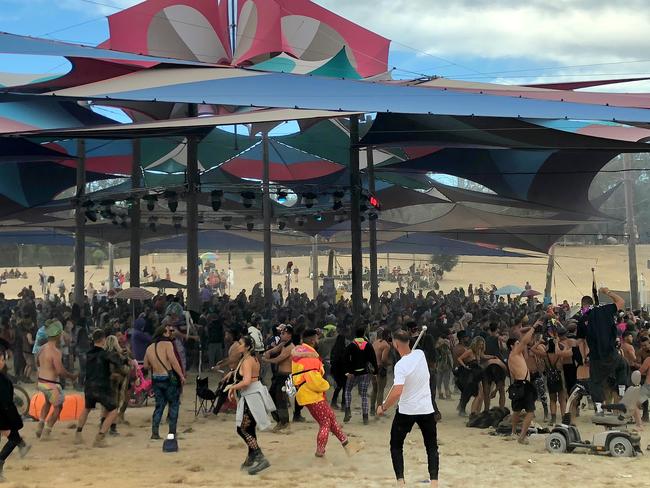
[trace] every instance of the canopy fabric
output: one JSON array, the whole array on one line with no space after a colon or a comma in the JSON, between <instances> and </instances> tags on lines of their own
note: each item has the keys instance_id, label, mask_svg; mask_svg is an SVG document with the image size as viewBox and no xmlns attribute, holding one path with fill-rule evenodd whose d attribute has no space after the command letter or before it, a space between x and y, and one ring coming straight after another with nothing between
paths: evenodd
<instances>
[{"instance_id":1,"label":"canopy fabric","mask_svg":"<svg viewBox=\"0 0 650 488\"><path fill-rule=\"evenodd\" d=\"M171 58L215 64L230 63L232 57L230 41L227 0L204 0L148 0L108 16L110 38L105 45L111 49L126 52L139 53L166 58Z\"/></svg>"},{"instance_id":2,"label":"canopy fabric","mask_svg":"<svg viewBox=\"0 0 650 488\"><path fill-rule=\"evenodd\" d=\"M523 98L448 90L434 90L424 87L377 83L312 76L308 77L283 73L262 73L249 70L218 68L182 68L173 70L163 69L140 71L111 80L53 92L51 95L92 99L108 98L135 101L159 100L165 102L175 102L285 108L293 108L374 113L433 114L467 116L560 119L612 120L650 123L650 112L642 109Z\"/></svg>"},{"instance_id":3,"label":"canopy fabric","mask_svg":"<svg viewBox=\"0 0 650 488\"><path fill-rule=\"evenodd\" d=\"M23 55L58 56L65 57L99 59L119 61L131 63L162 63L192 66L203 66L204 63L192 61L175 59L171 56L160 57L156 56L148 56L119 51L63 42L40 38L23 36L4 32L0 32L0 53Z\"/></svg>"},{"instance_id":4,"label":"canopy fabric","mask_svg":"<svg viewBox=\"0 0 650 488\"><path fill-rule=\"evenodd\" d=\"M254 70L299 74L307 74L339 78L356 79L360 79L361 75L354 68L347 55L345 47L340 52L331 58L317 61L309 61L298 59L283 53L279 55L251 66Z\"/></svg>"},{"instance_id":5,"label":"canopy fabric","mask_svg":"<svg viewBox=\"0 0 650 488\"><path fill-rule=\"evenodd\" d=\"M71 157L65 152L57 151L21 138L14 138L10 139L4 138L0 138L0 163L13 162L55 161L68 159Z\"/></svg>"},{"instance_id":6,"label":"canopy fabric","mask_svg":"<svg viewBox=\"0 0 650 488\"><path fill-rule=\"evenodd\" d=\"M330 175L345 169L342 165L312 155L273 140L269 140L269 179L278 182L291 182L316 179ZM262 180L263 174L263 142L258 143L221 165L222 170L239 178L245 178Z\"/></svg>"}]
</instances>

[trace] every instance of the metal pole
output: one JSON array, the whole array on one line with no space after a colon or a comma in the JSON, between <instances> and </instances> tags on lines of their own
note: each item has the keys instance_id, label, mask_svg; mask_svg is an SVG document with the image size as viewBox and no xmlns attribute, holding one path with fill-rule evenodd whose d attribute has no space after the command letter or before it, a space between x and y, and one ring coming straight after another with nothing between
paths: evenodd
<instances>
[{"instance_id":1,"label":"metal pole","mask_svg":"<svg viewBox=\"0 0 650 488\"><path fill-rule=\"evenodd\" d=\"M187 161L186 174L187 186L186 209L187 233L187 310L199 311L199 288L198 284L199 280L198 257L199 252L198 247L198 197L199 185L198 160L198 144L199 140L197 136L187 136ZM191 117L198 117L198 108L196 104L188 104L188 115Z\"/></svg>"},{"instance_id":2,"label":"metal pole","mask_svg":"<svg viewBox=\"0 0 650 488\"><path fill-rule=\"evenodd\" d=\"M634 206L634 181L631 170L632 164L632 154L623 154L623 163L625 172L624 177L625 200L626 210L626 231L629 236L628 243L628 257L631 301L630 305L633 310L639 309L639 298L638 279L636 249L637 235L637 229L635 221Z\"/></svg>"},{"instance_id":3,"label":"metal pole","mask_svg":"<svg viewBox=\"0 0 650 488\"><path fill-rule=\"evenodd\" d=\"M548 256L548 260L546 274L546 279L544 293L544 303L547 304L552 302L552 292L553 274L555 261L554 258L555 245L552 245L549 251Z\"/></svg>"},{"instance_id":4,"label":"metal pole","mask_svg":"<svg viewBox=\"0 0 650 488\"><path fill-rule=\"evenodd\" d=\"M350 218L351 224L351 253L352 275L352 305L353 319L356 327L361 317L363 295L362 282L363 267L362 262L362 254L360 202L361 188L359 173L359 150L358 146L359 138L359 122L357 114L350 117L350 180L351 202Z\"/></svg>"},{"instance_id":5,"label":"metal pole","mask_svg":"<svg viewBox=\"0 0 650 488\"><path fill-rule=\"evenodd\" d=\"M114 247L112 243L108 242L108 288L112 290L114 287Z\"/></svg>"},{"instance_id":6,"label":"metal pole","mask_svg":"<svg viewBox=\"0 0 650 488\"><path fill-rule=\"evenodd\" d=\"M75 265L74 282L75 286L74 301L79 307L84 307L85 273L85 217L82 205L85 194L85 186L86 182L85 165L86 149L85 140L79 139L77 143L76 193L75 232Z\"/></svg>"},{"instance_id":7,"label":"metal pole","mask_svg":"<svg viewBox=\"0 0 650 488\"><path fill-rule=\"evenodd\" d=\"M369 220L369 247L370 269L370 304L373 311L375 311L379 303L378 290L377 252L377 243L376 220ZM375 189L374 160L372 147L366 147L367 163L367 172L369 189L370 193L374 195Z\"/></svg>"},{"instance_id":8,"label":"metal pole","mask_svg":"<svg viewBox=\"0 0 650 488\"><path fill-rule=\"evenodd\" d=\"M139 196L135 195L129 210L131 227L130 232L130 248L129 263L130 287L140 287L140 254L141 232L141 202ZM140 139L134 139L132 150L132 169L131 173L132 187L135 190L142 187L142 176L140 163L141 161L141 143Z\"/></svg>"},{"instance_id":9,"label":"metal pole","mask_svg":"<svg viewBox=\"0 0 650 488\"><path fill-rule=\"evenodd\" d=\"M272 277L272 255L271 226L272 208L270 196L269 177L270 179L269 142L268 131L264 130L262 134L263 172L263 223L264 245L263 262L264 284L264 291L265 301L268 306L272 306L273 302Z\"/></svg>"},{"instance_id":10,"label":"metal pole","mask_svg":"<svg viewBox=\"0 0 650 488\"><path fill-rule=\"evenodd\" d=\"M318 295L319 291L319 266L318 259L319 255L318 242L318 234L313 237L312 254L312 272L313 296L314 300Z\"/></svg>"}]
</instances>

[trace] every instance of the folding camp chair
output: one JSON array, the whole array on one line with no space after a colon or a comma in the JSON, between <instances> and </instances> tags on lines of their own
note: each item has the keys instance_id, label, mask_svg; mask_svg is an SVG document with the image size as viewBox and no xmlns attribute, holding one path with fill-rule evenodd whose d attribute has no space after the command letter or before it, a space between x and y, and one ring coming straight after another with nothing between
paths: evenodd
<instances>
[{"instance_id":1,"label":"folding camp chair","mask_svg":"<svg viewBox=\"0 0 650 488\"><path fill-rule=\"evenodd\" d=\"M195 408L195 417L202 413L205 415L209 414L212 410L217 397L214 391L210 390L208 377L200 378L202 377L197 376L196 383Z\"/></svg>"}]
</instances>

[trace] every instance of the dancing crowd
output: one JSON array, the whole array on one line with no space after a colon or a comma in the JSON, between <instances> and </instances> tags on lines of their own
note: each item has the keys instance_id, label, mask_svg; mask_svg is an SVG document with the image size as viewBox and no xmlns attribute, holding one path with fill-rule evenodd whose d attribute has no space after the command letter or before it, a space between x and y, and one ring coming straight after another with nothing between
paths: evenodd
<instances>
[{"instance_id":1,"label":"dancing crowd","mask_svg":"<svg viewBox=\"0 0 650 488\"><path fill-rule=\"evenodd\" d=\"M323 457L330 431L350 453L357 450L338 423L334 410L343 410L343 423L352 422L352 398L356 387L361 402L361 422L368 426L370 417L383 414L390 405L400 401L391 438L391 453L397 479L403 479L402 445L407 432L399 431L418 422L424 434L432 483L437 480L438 458L434 424L442 419L436 403L459 393L457 413L472 418L489 409L493 399L503 408L509 395L513 412L512 432L525 444L528 424L532 421L536 403L541 403L544 420L554 424L567 410L566 397L578 383L589 388L597 414L605 403L617 401L630 383L630 373L638 369L644 377L650 367L649 321L645 312L626 310L622 299L607 289L600 290L613 302L600 306L588 295L573 310L569 304L543 304L531 297L498 296L494 287L455 288L448 293L398 288L382 294L374 308L364 299L359 316L353 317L351 301L341 296L337 300L320 293L314 300L294 287L284 297L282 288L275 289L272 304L266 304L260 283L231 297L206 281L201 292L202 309L198 312L186 312L183 294L156 296L151 300L135 304L93 292L82 306L69 306L55 296L46 301L35 299L33 292L22 293L19 300L6 300L0 293L0 331L2 363L13 364L13 381L28 383L35 381L45 400L39 419L37 437L49 439L65 400L64 388L71 386L84 392L85 407L77 426L76 442L83 443L82 432L89 413L99 404L101 408L101 425L93 445L105 447L107 435L115 435L143 373L150 372L156 404L152 418L151 439L160 439L160 425L167 406L169 434L175 435L181 394L188 370L211 368L221 374L216 413L231 408L236 411L237 432L247 445L248 455L241 467L253 475L271 466L257 442L256 429L272 428L267 416L274 418L273 432L289 429L292 422L304 422L302 411L305 407L319 424L315 456ZM10 431L8 442L0 453L0 468L15 446L25 455L29 447L18 433L23 423L7 414L14 421L0 422L0 431ZM647 400L650 382L645 379L637 419L638 427L648 420ZM424 371L414 370L406 361L417 338ZM2 409L9 411L10 383L2 374ZM415 392L407 386L417 374L420 385L425 377L426 392ZM391 375L395 385L384 403L385 388ZM398 417L411 409L413 418ZM402 397L391 397L396 388Z\"/></svg>"}]
</instances>

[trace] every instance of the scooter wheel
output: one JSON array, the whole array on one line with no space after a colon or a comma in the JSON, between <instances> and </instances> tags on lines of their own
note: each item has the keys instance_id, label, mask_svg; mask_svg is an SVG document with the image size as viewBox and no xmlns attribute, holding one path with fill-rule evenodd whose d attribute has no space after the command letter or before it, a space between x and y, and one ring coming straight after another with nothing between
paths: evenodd
<instances>
[{"instance_id":1,"label":"scooter wheel","mask_svg":"<svg viewBox=\"0 0 650 488\"><path fill-rule=\"evenodd\" d=\"M630 457L634 456L635 452L630 440L622 436L619 436L612 438L609 444L609 451L612 457Z\"/></svg>"},{"instance_id":2,"label":"scooter wheel","mask_svg":"<svg viewBox=\"0 0 650 488\"><path fill-rule=\"evenodd\" d=\"M556 432L552 432L546 439L546 448L549 453L555 454L559 454L567 452L567 440L563 434Z\"/></svg>"}]
</instances>

